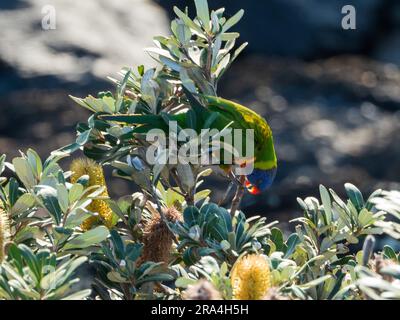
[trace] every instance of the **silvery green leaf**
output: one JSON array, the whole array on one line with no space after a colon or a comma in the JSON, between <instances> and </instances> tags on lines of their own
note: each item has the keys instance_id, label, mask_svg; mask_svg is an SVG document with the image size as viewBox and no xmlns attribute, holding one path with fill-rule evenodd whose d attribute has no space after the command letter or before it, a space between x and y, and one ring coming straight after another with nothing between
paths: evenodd
<instances>
[{"instance_id":1,"label":"silvery green leaf","mask_svg":"<svg viewBox=\"0 0 400 320\"><path fill-rule=\"evenodd\" d=\"M308 211L308 207L306 203L305 204L304 200L298 197L296 198L298 199L296 199L298 203L304 211Z\"/></svg>"},{"instance_id":2,"label":"silvery green leaf","mask_svg":"<svg viewBox=\"0 0 400 320\"><path fill-rule=\"evenodd\" d=\"M111 97L107 96L105 96L102 98L96 98L90 95L83 99L70 96L75 102L84 107L92 111L93 112L103 112L112 114L115 113L115 99Z\"/></svg>"},{"instance_id":3,"label":"silvery green leaf","mask_svg":"<svg viewBox=\"0 0 400 320\"><path fill-rule=\"evenodd\" d=\"M347 226L349 230L352 230L351 220L350 220L349 216L346 211L341 208L335 201L333 204L333 207L335 210L339 215L339 219L343 224Z\"/></svg>"},{"instance_id":4,"label":"silvery green leaf","mask_svg":"<svg viewBox=\"0 0 400 320\"><path fill-rule=\"evenodd\" d=\"M175 6L173 9L175 13L187 26L195 31L199 34L202 35L203 33L203 31L200 26L199 26L195 23L183 12L178 8Z\"/></svg>"},{"instance_id":5,"label":"silvery green leaf","mask_svg":"<svg viewBox=\"0 0 400 320\"><path fill-rule=\"evenodd\" d=\"M189 28L184 24L180 22L176 24L178 25L177 26L176 28L177 36L178 40L185 46L186 44L187 46L189 42L191 37L191 33Z\"/></svg>"},{"instance_id":6,"label":"silvery green leaf","mask_svg":"<svg viewBox=\"0 0 400 320\"><path fill-rule=\"evenodd\" d=\"M361 235L380 235L384 232L383 228L377 227L368 227L368 228L361 231Z\"/></svg>"},{"instance_id":7,"label":"silvery green leaf","mask_svg":"<svg viewBox=\"0 0 400 320\"><path fill-rule=\"evenodd\" d=\"M94 245L98 244L103 241L108 237L109 233L108 229L104 226L99 226L86 232L69 241L64 247L63 250L77 249L81 248L85 248Z\"/></svg>"},{"instance_id":8,"label":"silvery green leaf","mask_svg":"<svg viewBox=\"0 0 400 320\"><path fill-rule=\"evenodd\" d=\"M79 105L93 112L94 112L98 111L89 104L85 101L85 99L80 98L69 95L70 98Z\"/></svg>"},{"instance_id":9,"label":"silvery green leaf","mask_svg":"<svg viewBox=\"0 0 400 320\"><path fill-rule=\"evenodd\" d=\"M230 243L226 240L222 240L220 243L221 249L224 251L228 251L231 247Z\"/></svg>"},{"instance_id":10,"label":"silvery green leaf","mask_svg":"<svg viewBox=\"0 0 400 320\"><path fill-rule=\"evenodd\" d=\"M201 59L202 51L196 46L192 46L188 48L188 52L189 56L197 66L200 66L201 64Z\"/></svg>"},{"instance_id":11,"label":"silvery green leaf","mask_svg":"<svg viewBox=\"0 0 400 320\"><path fill-rule=\"evenodd\" d=\"M352 244L357 244L359 242L358 238L349 233L346 233L345 236L347 241Z\"/></svg>"},{"instance_id":12,"label":"silvery green leaf","mask_svg":"<svg viewBox=\"0 0 400 320\"><path fill-rule=\"evenodd\" d=\"M331 275L326 275L321 277L320 277L307 283L300 286L301 288L306 289L307 289L318 286L319 285L332 277Z\"/></svg>"},{"instance_id":13,"label":"silvery green leaf","mask_svg":"<svg viewBox=\"0 0 400 320\"><path fill-rule=\"evenodd\" d=\"M219 32L220 28L219 18L218 17L215 11L211 11L212 30L211 31L215 34Z\"/></svg>"},{"instance_id":14,"label":"silvery green leaf","mask_svg":"<svg viewBox=\"0 0 400 320\"><path fill-rule=\"evenodd\" d=\"M235 32L231 32L233 33L223 33L220 35L220 39L223 41L232 41L236 39L240 36L240 34Z\"/></svg>"},{"instance_id":15,"label":"silvery green leaf","mask_svg":"<svg viewBox=\"0 0 400 320\"><path fill-rule=\"evenodd\" d=\"M326 219L326 223L327 225L331 223L332 219L332 212L331 201L329 193L325 186L321 185L320 186L319 188L320 192L321 199L324 209L324 211Z\"/></svg>"},{"instance_id":16,"label":"silvery green leaf","mask_svg":"<svg viewBox=\"0 0 400 320\"><path fill-rule=\"evenodd\" d=\"M371 212L364 208L364 209L361 210L358 216L358 221L361 227L364 227L374 222L374 218L372 212Z\"/></svg>"},{"instance_id":17,"label":"silvery green leaf","mask_svg":"<svg viewBox=\"0 0 400 320\"><path fill-rule=\"evenodd\" d=\"M227 31L233 26L237 23L239 22L242 17L244 13L244 11L245 10L241 9L233 16L226 21L222 28L222 31L223 33Z\"/></svg>"},{"instance_id":18,"label":"silvery green leaf","mask_svg":"<svg viewBox=\"0 0 400 320\"><path fill-rule=\"evenodd\" d=\"M226 54L223 59L220 61L216 70L215 73L216 78L220 78L226 70L228 67L230 60L230 54Z\"/></svg>"},{"instance_id":19,"label":"silvery green leaf","mask_svg":"<svg viewBox=\"0 0 400 320\"><path fill-rule=\"evenodd\" d=\"M132 71L129 69L126 73L123 79L123 80L118 87L118 99L115 104L115 110L116 112L120 112L121 108L122 108L124 99L123 99L125 92L126 87L130 77Z\"/></svg>"},{"instance_id":20,"label":"silvery green leaf","mask_svg":"<svg viewBox=\"0 0 400 320\"><path fill-rule=\"evenodd\" d=\"M22 243L26 241L27 240L33 239L37 239L42 236L42 231L36 226L26 226L18 231L13 237L13 242L16 243Z\"/></svg>"},{"instance_id":21,"label":"silvery green leaf","mask_svg":"<svg viewBox=\"0 0 400 320\"><path fill-rule=\"evenodd\" d=\"M102 111L108 113L112 114L116 113L117 110L116 101L114 98L108 96L104 96L101 100L102 101L103 109Z\"/></svg>"},{"instance_id":22,"label":"silvery green leaf","mask_svg":"<svg viewBox=\"0 0 400 320\"><path fill-rule=\"evenodd\" d=\"M195 0L195 4L198 18L200 19L202 23L204 28L206 31L210 31L210 21L209 10L207 0Z\"/></svg>"},{"instance_id":23,"label":"silvery green leaf","mask_svg":"<svg viewBox=\"0 0 400 320\"><path fill-rule=\"evenodd\" d=\"M220 269L218 262L213 257L209 256L205 256L200 259L199 263L207 274L215 274L219 273Z\"/></svg>"},{"instance_id":24,"label":"silvery green leaf","mask_svg":"<svg viewBox=\"0 0 400 320\"><path fill-rule=\"evenodd\" d=\"M27 154L27 160L31 167L36 179L40 179L40 177L42 173L43 167L42 162L38 154L32 149L28 149Z\"/></svg>"},{"instance_id":25,"label":"silvery green leaf","mask_svg":"<svg viewBox=\"0 0 400 320\"><path fill-rule=\"evenodd\" d=\"M182 68L180 70L180 76L182 83L183 86L192 93L197 93L197 90L194 82L189 77L186 69Z\"/></svg>"},{"instance_id":26,"label":"silvery green leaf","mask_svg":"<svg viewBox=\"0 0 400 320\"><path fill-rule=\"evenodd\" d=\"M210 95L215 95L214 89L212 85L206 80L203 73L201 69L197 67L192 67L190 68L186 68L187 73L190 79L192 79L199 88L203 94Z\"/></svg>"},{"instance_id":27,"label":"silvery green leaf","mask_svg":"<svg viewBox=\"0 0 400 320\"><path fill-rule=\"evenodd\" d=\"M299 236L295 233L294 233L290 235L286 243L287 248L285 253L284 258L285 259L289 258L295 250L297 246L300 242L300 240Z\"/></svg>"},{"instance_id":28,"label":"silvery green leaf","mask_svg":"<svg viewBox=\"0 0 400 320\"><path fill-rule=\"evenodd\" d=\"M21 196L20 196L16 202L12 207L10 211L10 215L13 215L21 213L32 207L35 203L35 198L32 194L28 193L25 193Z\"/></svg>"},{"instance_id":29,"label":"silvery green leaf","mask_svg":"<svg viewBox=\"0 0 400 320\"><path fill-rule=\"evenodd\" d=\"M73 228L78 226L82 224L83 220L84 221L93 215L88 211L82 208L77 208L69 213L66 219L64 226L67 228Z\"/></svg>"},{"instance_id":30,"label":"silvery green leaf","mask_svg":"<svg viewBox=\"0 0 400 320\"><path fill-rule=\"evenodd\" d=\"M174 71L179 72L180 72L181 68L182 68L180 64L172 60L162 56L159 57L159 58L161 62Z\"/></svg>"},{"instance_id":31,"label":"silvery green leaf","mask_svg":"<svg viewBox=\"0 0 400 320\"><path fill-rule=\"evenodd\" d=\"M221 19L223 14L224 14L225 10L225 8L223 7L221 8L220 8L216 10L215 11L215 12L219 19Z\"/></svg>"},{"instance_id":32,"label":"silvery green leaf","mask_svg":"<svg viewBox=\"0 0 400 320\"><path fill-rule=\"evenodd\" d=\"M153 69L148 69L144 74L141 80L141 87L142 89L146 87L148 82L152 80L154 76L155 72L155 70ZM153 48L157 50L163 50L161 49Z\"/></svg>"},{"instance_id":33,"label":"silvery green leaf","mask_svg":"<svg viewBox=\"0 0 400 320\"><path fill-rule=\"evenodd\" d=\"M189 231L188 236L195 241L199 241L201 235L201 231L199 226L197 225L195 225L189 229Z\"/></svg>"},{"instance_id":34,"label":"silvery green leaf","mask_svg":"<svg viewBox=\"0 0 400 320\"><path fill-rule=\"evenodd\" d=\"M352 184L350 183L346 183L345 186L346 192L351 201L357 210L360 211L364 206L364 200L362 194L359 189Z\"/></svg>"},{"instance_id":35,"label":"silvery green leaf","mask_svg":"<svg viewBox=\"0 0 400 320\"><path fill-rule=\"evenodd\" d=\"M15 169L15 171L18 177L27 189L31 189L36 183L37 182L32 171L31 167L26 159L21 157L17 157L12 160L13 165Z\"/></svg>"},{"instance_id":36,"label":"silvery green leaf","mask_svg":"<svg viewBox=\"0 0 400 320\"><path fill-rule=\"evenodd\" d=\"M72 185L69 190L69 203L71 204L78 200L81 196L83 193L84 189L84 185L80 183L76 183Z\"/></svg>"},{"instance_id":37,"label":"silvery green leaf","mask_svg":"<svg viewBox=\"0 0 400 320\"><path fill-rule=\"evenodd\" d=\"M36 193L37 195L41 200L43 204L43 205L54 219L56 224L59 224L61 220L62 212L57 196L57 190L49 186L38 185Z\"/></svg>"},{"instance_id":38,"label":"silvery green leaf","mask_svg":"<svg viewBox=\"0 0 400 320\"><path fill-rule=\"evenodd\" d=\"M81 146L85 145L89 140L90 139L90 135L92 131L92 129L90 129L85 131L81 133L80 133L76 140L76 143Z\"/></svg>"},{"instance_id":39,"label":"silvery green leaf","mask_svg":"<svg viewBox=\"0 0 400 320\"><path fill-rule=\"evenodd\" d=\"M56 188L57 192L57 196L59 204L61 209L64 213L68 210L69 206L69 198L68 191L65 185L61 184L57 184Z\"/></svg>"},{"instance_id":40,"label":"silvery green leaf","mask_svg":"<svg viewBox=\"0 0 400 320\"><path fill-rule=\"evenodd\" d=\"M216 39L212 48L212 61L211 65L214 67L217 62L217 58L221 48L222 42L221 38L219 35Z\"/></svg>"}]
</instances>

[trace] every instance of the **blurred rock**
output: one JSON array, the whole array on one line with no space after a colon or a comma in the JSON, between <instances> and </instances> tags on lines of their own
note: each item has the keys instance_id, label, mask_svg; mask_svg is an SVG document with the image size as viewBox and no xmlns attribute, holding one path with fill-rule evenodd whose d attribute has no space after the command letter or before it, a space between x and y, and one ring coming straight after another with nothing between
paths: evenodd
<instances>
[{"instance_id":1,"label":"blurred rock","mask_svg":"<svg viewBox=\"0 0 400 320\"><path fill-rule=\"evenodd\" d=\"M47 76L52 75L65 80L76 81L81 80L86 76L104 77L108 75L114 75L122 66L140 64L153 64L149 57L144 53L143 48L149 46L154 35L167 33L168 20L163 10L149 0L121 0L117 1L97 0L74 1L62 0L2 0L0 6L0 61L14 68L25 77ZM43 7L49 5L54 6L56 13L56 30L42 30L42 19L45 15L42 11Z\"/></svg>"},{"instance_id":2,"label":"blurred rock","mask_svg":"<svg viewBox=\"0 0 400 320\"><path fill-rule=\"evenodd\" d=\"M381 19L382 23L386 25L386 35L383 40L378 42L373 51L372 54L373 57L379 60L394 63L400 66L400 2L396 0L388 0L385 2L390 4L386 5L385 14L383 18Z\"/></svg>"},{"instance_id":3,"label":"blurred rock","mask_svg":"<svg viewBox=\"0 0 400 320\"><path fill-rule=\"evenodd\" d=\"M397 32L393 34L388 37L379 45L374 54L375 57L380 60L394 63L398 65L400 65L400 31L397 31Z\"/></svg>"}]
</instances>

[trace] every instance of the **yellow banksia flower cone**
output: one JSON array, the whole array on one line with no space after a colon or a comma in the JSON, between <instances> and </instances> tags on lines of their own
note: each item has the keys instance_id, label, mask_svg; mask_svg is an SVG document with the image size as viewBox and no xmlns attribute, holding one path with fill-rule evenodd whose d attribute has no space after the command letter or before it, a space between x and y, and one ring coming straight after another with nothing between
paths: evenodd
<instances>
[{"instance_id":1,"label":"yellow banksia flower cone","mask_svg":"<svg viewBox=\"0 0 400 320\"><path fill-rule=\"evenodd\" d=\"M10 225L8 216L6 212L0 207L0 263L4 260L5 256L5 247L10 236Z\"/></svg>"},{"instance_id":2,"label":"yellow banksia flower cone","mask_svg":"<svg viewBox=\"0 0 400 320\"><path fill-rule=\"evenodd\" d=\"M231 273L231 281L234 299L241 300L259 300L263 298L271 287L271 276L268 262L262 255L256 254L250 254L239 259L235 264Z\"/></svg>"},{"instance_id":3,"label":"yellow banksia flower cone","mask_svg":"<svg viewBox=\"0 0 400 320\"><path fill-rule=\"evenodd\" d=\"M169 263L171 248L175 237L163 220L158 212L154 212L151 219L145 224L143 232L143 242L144 246L140 261L142 263L148 261ZM169 222L176 222L182 220L182 214L174 207L163 209L164 215Z\"/></svg>"},{"instance_id":4,"label":"yellow banksia flower cone","mask_svg":"<svg viewBox=\"0 0 400 320\"><path fill-rule=\"evenodd\" d=\"M92 160L87 158L80 158L73 161L71 165L70 170L73 172L71 178L71 183L76 183L78 179L84 175L89 175L89 181L88 186L92 186L96 185L105 187L105 188L101 195L102 196L108 197L108 193L106 184L104 176L103 168L98 164ZM86 231L92 228L96 224L100 222L110 229L112 226L113 214L111 209L105 201L101 200L93 200L87 208L90 211L94 213L98 213L100 217L91 217L87 219L82 223L81 228Z\"/></svg>"}]
</instances>

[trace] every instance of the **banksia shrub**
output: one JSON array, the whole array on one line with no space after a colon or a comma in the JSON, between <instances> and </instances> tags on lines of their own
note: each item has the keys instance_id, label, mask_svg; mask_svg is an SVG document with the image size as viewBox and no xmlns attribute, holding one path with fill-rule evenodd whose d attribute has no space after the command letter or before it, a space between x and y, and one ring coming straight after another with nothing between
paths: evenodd
<instances>
[{"instance_id":1,"label":"banksia shrub","mask_svg":"<svg viewBox=\"0 0 400 320\"><path fill-rule=\"evenodd\" d=\"M146 224L143 231L143 241L144 245L143 252L141 259L142 262L148 261L169 263L170 253L174 238L175 237L161 217L159 213L155 211L150 220ZM183 219L182 218L181 213L174 207L170 207L162 210L168 222L174 223Z\"/></svg>"},{"instance_id":2,"label":"banksia shrub","mask_svg":"<svg viewBox=\"0 0 400 320\"><path fill-rule=\"evenodd\" d=\"M6 212L0 207L0 263L2 262L5 257L5 247L10 235L10 226L8 216Z\"/></svg>"},{"instance_id":3,"label":"banksia shrub","mask_svg":"<svg viewBox=\"0 0 400 320\"><path fill-rule=\"evenodd\" d=\"M206 280L203 279L192 285L189 285L187 289L182 293L182 298L185 300L222 300L221 294L216 289L213 284Z\"/></svg>"},{"instance_id":4,"label":"banksia shrub","mask_svg":"<svg viewBox=\"0 0 400 320\"><path fill-rule=\"evenodd\" d=\"M218 82L246 45L235 46L239 34L230 30L243 16L243 9L224 18L224 8L210 11L206 0L194 0L197 16L191 19L188 10L173 9L177 17L171 24L171 35L155 37L155 47L147 50L157 62L157 67L148 69L142 65L124 68L114 81L115 89L82 98L70 97L77 103L92 113L87 121L77 124L77 140L54 151L44 162L32 148L7 162L6 155L0 155L0 203L6 206L0 209L0 299L36 300L73 299L132 300L144 299L227 300L309 300L400 299L400 255L398 251L400 235L400 191L377 190L367 198L353 184L345 183L346 198L342 198L333 190L320 185L318 197L297 198L302 214L293 220L295 231L288 235L278 227L278 221L270 221L264 216L248 217L238 208L245 192L257 194L269 186L276 172L276 157L270 129L261 116L245 107L218 97ZM102 166L96 162L113 167L113 176L129 181L141 190L130 195L123 195L118 199L109 199ZM220 174L227 162L214 163L219 150L233 154L226 186L218 184L219 191L225 191L222 198L203 188L203 182L211 174ZM59 161L77 151L92 159L77 159L71 165L72 176L63 170ZM394 237L393 248L386 244L378 256L374 256L375 234ZM235 133L239 129L256 129L250 141L239 143ZM248 174L236 170L251 157L259 170ZM77 268L82 265L80 272L93 270L96 274L78 285ZM252 158L248 153L251 144L259 151ZM218 309L202 310L207 314L222 313ZM164 313L158 304L152 315ZM242 159L240 152L244 146L247 155ZM364 245L358 253L359 245L367 235ZM233 128L235 140L228 141ZM12 232L10 237L10 221L12 217ZM217 205L212 198L220 198Z\"/></svg>"},{"instance_id":5,"label":"banksia shrub","mask_svg":"<svg viewBox=\"0 0 400 320\"><path fill-rule=\"evenodd\" d=\"M88 186L94 186L96 185L105 187L105 188L101 195L102 196L108 197L108 193L102 167L92 160L85 158L80 158L73 161L71 165L70 170L73 172L71 178L71 183L76 183L81 176L85 175L89 176ZM106 202L102 200L93 200L91 204L86 208L90 211L94 213L98 213L100 217L91 217L87 219L82 223L81 228L84 230L88 230L92 228L92 226L98 223L101 218L101 223L110 228L112 227L112 223L113 215L112 211Z\"/></svg>"},{"instance_id":6,"label":"banksia shrub","mask_svg":"<svg viewBox=\"0 0 400 320\"><path fill-rule=\"evenodd\" d=\"M262 255L254 254L250 254L239 259L234 266L231 275L231 280L233 291L233 298L239 300L259 300L264 297L271 286L271 279L269 266L267 261Z\"/></svg>"}]
</instances>

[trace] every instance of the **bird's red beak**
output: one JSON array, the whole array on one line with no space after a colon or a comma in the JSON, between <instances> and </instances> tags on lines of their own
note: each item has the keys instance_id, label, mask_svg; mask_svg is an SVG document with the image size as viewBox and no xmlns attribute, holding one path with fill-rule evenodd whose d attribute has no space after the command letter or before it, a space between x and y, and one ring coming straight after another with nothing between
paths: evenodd
<instances>
[{"instance_id":1,"label":"bird's red beak","mask_svg":"<svg viewBox=\"0 0 400 320\"><path fill-rule=\"evenodd\" d=\"M245 184L246 187L249 193L253 195L257 195L261 193L260 189L253 185L246 179Z\"/></svg>"}]
</instances>

